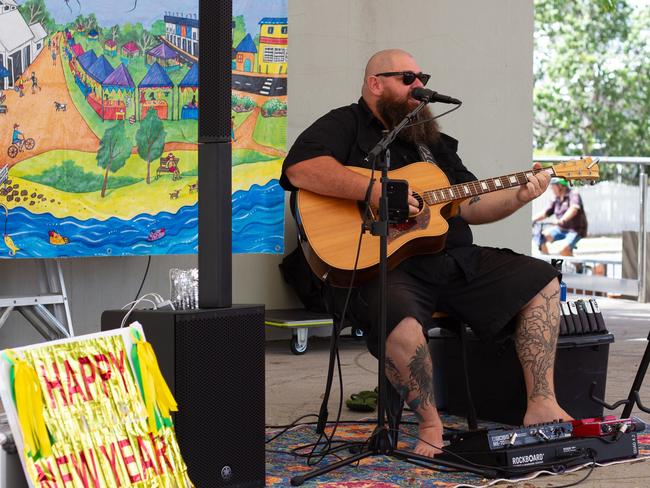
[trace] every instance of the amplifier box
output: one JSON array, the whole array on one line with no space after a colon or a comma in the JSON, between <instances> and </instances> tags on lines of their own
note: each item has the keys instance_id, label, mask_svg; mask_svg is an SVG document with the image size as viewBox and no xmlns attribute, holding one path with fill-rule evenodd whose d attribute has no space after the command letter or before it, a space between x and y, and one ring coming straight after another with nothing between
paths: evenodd
<instances>
[{"instance_id":1,"label":"amplifier box","mask_svg":"<svg viewBox=\"0 0 650 488\"><path fill-rule=\"evenodd\" d=\"M468 372L471 392L478 418L513 425L521 425L526 409L526 393L523 374L512 339L498 345L484 344L468 329L467 336ZM576 336L560 336L557 345L554 380L557 399L560 405L575 418L599 417L603 415L603 407L590 399L590 389L592 382L596 382L595 396L605 398L609 345L615 341L611 332ZM467 403L463 373L460 338L455 334L443 329L430 332L429 347L432 355L434 376L434 389L439 408L451 414L466 415Z\"/></svg>"},{"instance_id":2,"label":"amplifier box","mask_svg":"<svg viewBox=\"0 0 650 488\"><path fill-rule=\"evenodd\" d=\"M151 343L157 357L161 370L177 401L180 410L174 415L175 429L182 456L188 467L189 476L197 488L232 487L263 487L265 483L265 410L264 307L260 305L237 305L226 308L180 311L168 310L134 310L129 316L127 323L138 320L142 325L147 341ZM104 311L101 318L101 330L118 328L126 311L118 310Z\"/></svg>"}]
</instances>

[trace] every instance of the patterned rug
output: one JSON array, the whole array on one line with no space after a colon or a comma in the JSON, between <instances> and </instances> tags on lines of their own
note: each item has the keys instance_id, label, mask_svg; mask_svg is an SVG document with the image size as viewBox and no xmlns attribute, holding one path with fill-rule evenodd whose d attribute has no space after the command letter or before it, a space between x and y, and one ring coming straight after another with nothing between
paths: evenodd
<instances>
[{"instance_id":1,"label":"patterned rug","mask_svg":"<svg viewBox=\"0 0 650 488\"><path fill-rule=\"evenodd\" d=\"M345 488L402 488L415 487L446 488L464 484L479 486L488 484L490 480L474 474L463 472L439 472L385 456L370 456L357 463L340 468L305 482L302 486L308 487ZM306 457L294 456L294 451L305 455L312 449L300 447L316 442L318 438L313 425L293 428L267 444L266 463L267 474L266 487L283 487L290 486L290 478L337 461L337 457L330 455L316 464L308 466ZM335 435L335 441L364 443L374 428L373 424L355 424L340 424ZM411 450L415 444L415 438L408 435L415 435L417 431L416 425L403 423L401 427L404 433L400 433L398 449ZM447 431L451 429L466 430L465 418L443 415L442 419ZM644 434L639 434L639 457L650 457L650 434L647 429ZM351 456L346 448L337 453L342 459ZM267 430L267 440L278 434L279 430ZM404 421L413 421L413 416L405 413ZM498 424L481 423L480 427L493 427ZM319 461L316 455L312 461Z\"/></svg>"}]
</instances>

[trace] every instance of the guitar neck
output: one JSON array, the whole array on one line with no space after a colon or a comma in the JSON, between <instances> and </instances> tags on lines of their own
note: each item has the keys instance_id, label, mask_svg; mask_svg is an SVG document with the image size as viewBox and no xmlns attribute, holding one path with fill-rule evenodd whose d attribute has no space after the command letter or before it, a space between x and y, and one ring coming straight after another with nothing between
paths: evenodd
<instances>
[{"instance_id":1,"label":"guitar neck","mask_svg":"<svg viewBox=\"0 0 650 488\"><path fill-rule=\"evenodd\" d=\"M475 196L508 188L517 187L526 184L529 176L545 171L552 175L556 174L554 170L551 166L550 168L538 169L506 175L498 177L462 183L439 189L424 191L422 195L424 202L429 205L434 205L461 200Z\"/></svg>"}]
</instances>

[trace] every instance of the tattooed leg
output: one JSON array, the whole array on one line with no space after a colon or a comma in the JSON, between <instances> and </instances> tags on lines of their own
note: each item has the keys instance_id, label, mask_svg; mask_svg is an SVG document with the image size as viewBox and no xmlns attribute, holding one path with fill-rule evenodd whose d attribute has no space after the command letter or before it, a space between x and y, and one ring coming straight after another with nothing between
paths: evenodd
<instances>
[{"instance_id":1,"label":"tattooed leg","mask_svg":"<svg viewBox=\"0 0 650 488\"><path fill-rule=\"evenodd\" d=\"M524 425L571 418L557 403L554 390L554 366L557 341L559 330L559 285L557 279L553 279L524 307L520 313L514 339L517 354L523 370L527 394L527 409L524 419Z\"/></svg>"},{"instance_id":2,"label":"tattooed leg","mask_svg":"<svg viewBox=\"0 0 650 488\"><path fill-rule=\"evenodd\" d=\"M419 424L418 429L419 440L415 449L416 453L431 457L440 451L432 446L442 446L442 439L443 427L435 405L433 391L432 362L421 325L413 318L407 317L398 324L388 337L386 343L386 374L387 378L417 416Z\"/></svg>"}]
</instances>

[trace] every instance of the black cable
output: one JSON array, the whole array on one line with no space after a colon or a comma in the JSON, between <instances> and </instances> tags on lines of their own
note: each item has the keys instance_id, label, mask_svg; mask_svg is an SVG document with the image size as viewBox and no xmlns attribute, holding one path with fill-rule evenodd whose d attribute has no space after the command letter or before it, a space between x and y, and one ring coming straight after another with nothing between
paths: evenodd
<instances>
[{"instance_id":1,"label":"black cable","mask_svg":"<svg viewBox=\"0 0 650 488\"><path fill-rule=\"evenodd\" d=\"M339 351L339 342L341 330L344 326L355 279L361 247L364 230L363 225L359 234L358 244L353 268L340 320L333 331L334 337L332 338L333 346L330 352L330 361L334 360L334 363L337 367L339 382L339 402L336 420L329 438L323 429L319 436L318 441L325 437L327 447L316 452L317 444L313 449L307 461L308 467L318 463L327 456L341 416L344 392L343 385L341 365ZM331 384L328 378L328 382L321 406L320 412L325 415L324 421L319 413L319 425L327 423L327 404L329 400ZM373 185L374 164L368 186ZM367 215L370 203L366 200L366 211L363 215ZM313 462L312 455L317 456L317 461ZM366 191L366 195L370 198L370 191Z\"/></svg>"},{"instance_id":2,"label":"black cable","mask_svg":"<svg viewBox=\"0 0 650 488\"><path fill-rule=\"evenodd\" d=\"M284 429L294 427L313 425L319 424L317 421L312 421L308 422L303 422L294 424L282 425L266 425L265 428L268 429ZM375 424L377 419L370 419L368 420L339 420L339 424ZM401 424L408 425L418 425L418 423L414 421L405 420L399 423ZM298 419L303 418L309 416L316 416L316 414L310 414L302 416ZM463 429L457 428L450 428L447 430L460 431Z\"/></svg>"},{"instance_id":3,"label":"black cable","mask_svg":"<svg viewBox=\"0 0 650 488\"><path fill-rule=\"evenodd\" d=\"M290 429L299 425L305 425L297 423L302 419L309 417L316 416L316 414L306 414L296 419L290 424L286 426L277 427L283 430L265 441L265 445L271 442L286 433ZM268 425L264 428L270 428Z\"/></svg>"},{"instance_id":4,"label":"black cable","mask_svg":"<svg viewBox=\"0 0 650 488\"><path fill-rule=\"evenodd\" d=\"M148 258L147 265L141 283L134 299L134 301L137 301L139 297L143 287L145 281L147 277L151 261L151 255L149 255Z\"/></svg>"},{"instance_id":5,"label":"black cable","mask_svg":"<svg viewBox=\"0 0 650 488\"><path fill-rule=\"evenodd\" d=\"M592 451L590 455L591 462L590 469L583 478L575 482L569 484L553 486L549 488L567 488L575 486L586 481L589 476L591 475L595 468L596 464L596 462Z\"/></svg>"},{"instance_id":6,"label":"black cable","mask_svg":"<svg viewBox=\"0 0 650 488\"><path fill-rule=\"evenodd\" d=\"M405 128L414 126L422 124L431 121L435 120L460 108L462 104L458 104L453 108L446 111L436 116L421 120L414 122L411 123L406 125Z\"/></svg>"}]
</instances>

